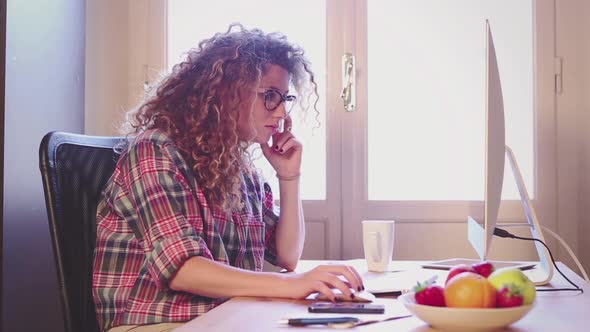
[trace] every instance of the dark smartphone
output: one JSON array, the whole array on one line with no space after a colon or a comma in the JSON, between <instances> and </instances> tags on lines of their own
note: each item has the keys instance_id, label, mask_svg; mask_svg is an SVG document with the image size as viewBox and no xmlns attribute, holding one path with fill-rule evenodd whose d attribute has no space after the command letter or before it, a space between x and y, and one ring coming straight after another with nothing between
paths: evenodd
<instances>
[{"instance_id":1,"label":"dark smartphone","mask_svg":"<svg viewBox=\"0 0 590 332\"><path fill-rule=\"evenodd\" d=\"M339 302L335 303L327 302L316 302L311 304L308 308L308 312L319 313L347 313L370 314L384 314L384 305L380 304L359 303L355 302Z\"/></svg>"}]
</instances>

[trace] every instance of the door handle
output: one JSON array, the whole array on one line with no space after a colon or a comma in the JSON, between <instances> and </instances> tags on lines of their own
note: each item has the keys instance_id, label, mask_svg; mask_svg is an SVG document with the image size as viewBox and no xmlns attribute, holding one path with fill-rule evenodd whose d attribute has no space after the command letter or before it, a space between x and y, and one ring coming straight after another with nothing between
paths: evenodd
<instances>
[{"instance_id":1,"label":"door handle","mask_svg":"<svg viewBox=\"0 0 590 332\"><path fill-rule=\"evenodd\" d=\"M354 111L356 104L356 73L355 58L351 53L347 53L342 56L342 81L343 85L341 95L340 97L343 99L345 111L350 112Z\"/></svg>"}]
</instances>

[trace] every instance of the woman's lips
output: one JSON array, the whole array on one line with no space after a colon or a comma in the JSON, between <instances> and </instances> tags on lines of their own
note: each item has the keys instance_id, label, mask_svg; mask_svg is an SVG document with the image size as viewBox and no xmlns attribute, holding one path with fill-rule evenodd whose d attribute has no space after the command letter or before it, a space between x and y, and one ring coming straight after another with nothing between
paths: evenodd
<instances>
[{"instance_id":1,"label":"woman's lips","mask_svg":"<svg viewBox=\"0 0 590 332\"><path fill-rule=\"evenodd\" d=\"M265 126L270 129L273 135L277 133L278 131L278 126Z\"/></svg>"}]
</instances>

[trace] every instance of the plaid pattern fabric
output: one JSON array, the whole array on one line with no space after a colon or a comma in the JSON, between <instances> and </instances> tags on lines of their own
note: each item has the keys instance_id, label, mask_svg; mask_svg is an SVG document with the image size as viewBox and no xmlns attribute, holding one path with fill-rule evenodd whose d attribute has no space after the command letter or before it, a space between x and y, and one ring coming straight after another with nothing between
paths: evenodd
<instances>
[{"instance_id":1,"label":"plaid pattern fabric","mask_svg":"<svg viewBox=\"0 0 590 332\"><path fill-rule=\"evenodd\" d=\"M113 175L107 184L97 210L97 237L93 275L93 293L98 321L104 330L121 325L187 321L206 312L226 300L210 298L171 290L167 287L171 279L186 260L194 256L203 256L221 263L249 270L262 271L264 258L274 265L276 258L275 233L278 216L269 185L262 183L257 175L243 172L242 188L244 209L229 216L207 202L191 170L172 141L159 131L149 130L137 136L129 150L121 156Z\"/></svg>"}]
</instances>

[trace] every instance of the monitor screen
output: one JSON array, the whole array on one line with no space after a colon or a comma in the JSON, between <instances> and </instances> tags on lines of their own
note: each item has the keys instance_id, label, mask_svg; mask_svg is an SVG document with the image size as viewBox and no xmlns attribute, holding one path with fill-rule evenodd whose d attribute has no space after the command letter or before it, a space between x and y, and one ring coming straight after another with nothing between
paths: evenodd
<instances>
[{"instance_id":1,"label":"monitor screen","mask_svg":"<svg viewBox=\"0 0 590 332\"><path fill-rule=\"evenodd\" d=\"M485 260L491 244L500 206L504 173L505 156L505 133L504 112L502 90L492 33L487 19L485 29L486 37L486 45L485 49L486 63L486 129L485 164L484 209L483 220L478 221L470 217L468 228L468 234L469 240L481 259ZM478 225L469 225L476 222Z\"/></svg>"},{"instance_id":2,"label":"monitor screen","mask_svg":"<svg viewBox=\"0 0 590 332\"><path fill-rule=\"evenodd\" d=\"M487 19L486 22L486 124L484 208L483 221L477 221L472 216L468 216L468 239L482 261L487 259L496 226L502 195L502 189L504 173L505 154L508 158L520 195L526 218L528 223L522 225L529 226L534 238L544 241L542 230L529 196L512 150L505 145L505 123L502 90L492 33ZM538 271L532 279L535 284L543 285L549 282L553 275L553 267L548 250L539 243L535 243L540 262Z\"/></svg>"}]
</instances>

